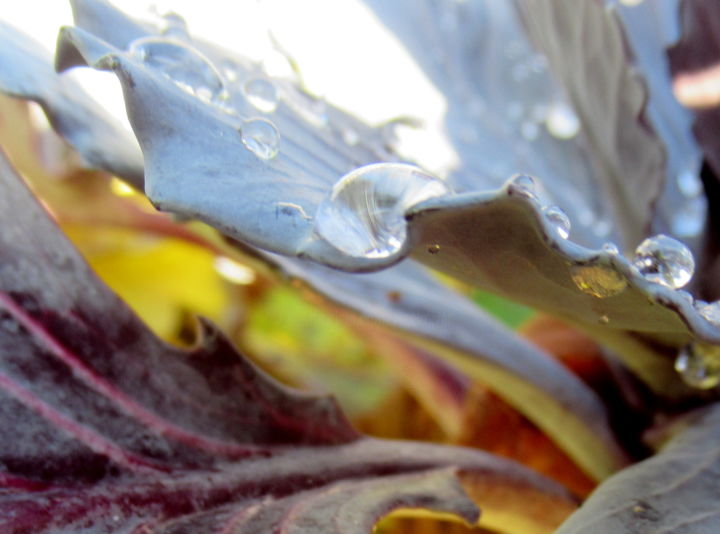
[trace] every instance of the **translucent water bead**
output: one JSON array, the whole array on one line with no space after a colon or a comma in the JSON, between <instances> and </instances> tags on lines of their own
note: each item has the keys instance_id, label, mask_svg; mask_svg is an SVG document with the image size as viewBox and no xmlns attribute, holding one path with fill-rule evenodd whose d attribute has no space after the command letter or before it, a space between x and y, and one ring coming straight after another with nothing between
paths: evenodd
<instances>
[{"instance_id":1,"label":"translucent water bead","mask_svg":"<svg viewBox=\"0 0 720 534\"><path fill-rule=\"evenodd\" d=\"M554 228L557 233L564 239L568 239L571 228L571 223L569 218L563 210L557 206L547 206L542 209L542 212L547 220Z\"/></svg>"},{"instance_id":2,"label":"translucent water bead","mask_svg":"<svg viewBox=\"0 0 720 534\"><path fill-rule=\"evenodd\" d=\"M276 156L278 152L280 140L280 135L276 126L268 120L261 118L254 118L244 121L240 130L242 141L245 147L262 160L269 160Z\"/></svg>"},{"instance_id":3,"label":"translucent water bead","mask_svg":"<svg viewBox=\"0 0 720 534\"><path fill-rule=\"evenodd\" d=\"M720 347L697 343L693 343L681 349L675 361L675 369L680 375L684 382L693 387L700 389L709 389L717 386L720 382Z\"/></svg>"},{"instance_id":4,"label":"translucent water bead","mask_svg":"<svg viewBox=\"0 0 720 534\"><path fill-rule=\"evenodd\" d=\"M216 103L221 102L225 94L225 88L221 76L209 60L193 47L171 38L161 37L146 37L134 40L129 47L129 52L146 66L163 74L181 88L205 101Z\"/></svg>"},{"instance_id":5,"label":"translucent water bead","mask_svg":"<svg viewBox=\"0 0 720 534\"><path fill-rule=\"evenodd\" d=\"M685 286L693 276L694 270L694 257L688 248L680 242L663 234L659 234L643 241L635 251L634 265L645 279L676 289Z\"/></svg>"},{"instance_id":6,"label":"translucent water bead","mask_svg":"<svg viewBox=\"0 0 720 534\"><path fill-rule=\"evenodd\" d=\"M319 235L339 250L353 257L380 258L391 256L402 247L407 235L405 213L412 206L430 198L446 195L451 192L445 183L414 166L405 164L381 163L361 167L343 176L335 185L329 197L320 204L316 217L316 230Z\"/></svg>"},{"instance_id":7,"label":"translucent water bead","mask_svg":"<svg viewBox=\"0 0 720 534\"><path fill-rule=\"evenodd\" d=\"M273 83L268 80L261 78L255 78L247 81L243 86L243 93L250 104L258 110L265 113L270 113L274 112L278 105L278 95L277 90Z\"/></svg>"}]
</instances>

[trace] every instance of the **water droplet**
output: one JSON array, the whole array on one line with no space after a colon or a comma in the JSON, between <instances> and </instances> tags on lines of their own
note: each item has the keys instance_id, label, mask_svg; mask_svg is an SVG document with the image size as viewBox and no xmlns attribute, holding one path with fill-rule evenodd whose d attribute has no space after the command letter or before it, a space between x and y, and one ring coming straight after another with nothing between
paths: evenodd
<instances>
[{"instance_id":1,"label":"water droplet","mask_svg":"<svg viewBox=\"0 0 720 534\"><path fill-rule=\"evenodd\" d=\"M583 292L598 298L605 298L614 296L624 291L627 286L627 281L624 276L616 271L611 266L597 265L576 265L571 268L571 275L572 279L578 288Z\"/></svg>"},{"instance_id":2,"label":"water droplet","mask_svg":"<svg viewBox=\"0 0 720 534\"><path fill-rule=\"evenodd\" d=\"M184 18L176 12L168 12L162 16L160 30L163 36L175 38L179 40L190 40L190 36L187 24Z\"/></svg>"},{"instance_id":3,"label":"water droplet","mask_svg":"<svg viewBox=\"0 0 720 534\"><path fill-rule=\"evenodd\" d=\"M525 174L517 174L510 178L509 185L511 191L518 195L538 201L537 193L538 187L537 180L532 176Z\"/></svg>"},{"instance_id":4,"label":"water droplet","mask_svg":"<svg viewBox=\"0 0 720 534\"><path fill-rule=\"evenodd\" d=\"M602 315L598 318L598 322L601 324L605 325L609 324L610 320L608 316L606 315Z\"/></svg>"},{"instance_id":5,"label":"water droplet","mask_svg":"<svg viewBox=\"0 0 720 534\"><path fill-rule=\"evenodd\" d=\"M274 84L268 80L261 78L255 78L247 81L243 86L243 93L250 104L258 110L265 113L271 113L275 111L278 105L278 97L277 90Z\"/></svg>"},{"instance_id":6,"label":"water droplet","mask_svg":"<svg viewBox=\"0 0 720 534\"><path fill-rule=\"evenodd\" d=\"M243 144L258 157L265 160L271 159L277 155L280 139L280 135L275 125L271 122L262 118L254 118L244 121L240 131Z\"/></svg>"},{"instance_id":7,"label":"water droplet","mask_svg":"<svg viewBox=\"0 0 720 534\"><path fill-rule=\"evenodd\" d=\"M645 279L672 288L681 288L689 282L694 272L694 259L689 249L681 242L660 233L643 241L635 251L634 265Z\"/></svg>"},{"instance_id":8,"label":"water droplet","mask_svg":"<svg viewBox=\"0 0 720 534\"><path fill-rule=\"evenodd\" d=\"M546 118L546 127L550 134L559 139L570 139L577 135L580 129L580 123L579 119L571 107L563 102L555 102L549 109Z\"/></svg>"},{"instance_id":9,"label":"water droplet","mask_svg":"<svg viewBox=\"0 0 720 534\"><path fill-rule=\"evenodd\" d=\"M684 170L677 175L677 184L678 188L683 195L689 198L694 198L701 194L703 190L702 182L695 172L688 170Z\"/></svg>"},{"instance_id":10,"label":"water droplet","mask_svg":"<svg viewBox=\"0 0 720 534\"><path fill-rule=\"evenodd\" d=\"M720 381L720 347L698 343L693 343L682 348L678 354L674 364L675 370L679 373L686 384L698 389L709 389L717 386Z\"/></svg>"},{"instance_id":11,"label":"water droplet","mask_svg":"<svg viewBox=\"0 0 720 534\"><path fill-rule=\"evenodd\" d=\"M339 250L353 257L378 258L388 257L400 250L406 240L406 229L405 212L414 205L427 199L448 194L450 190L444 182L411 165L383 163L360 167L342 177L335 185L330 196L320 204L316 217L316 230L319 235Z\"/></svg>"},{"instance_id":12,"label":"water droplet","mask_svg":"<svg viewBox=\"0 0 720 534\"><path fill-rule=\"evenodd\" d=\"M696 307L700 315L704 318L709 322L715 326L720 326L720 301L716 301L709 303L702 301L696 301Z\"/></svg>"},{"instance_id":13,"label":"water droplet","mask_svg":"<svg viewBox=\"0 0 720 534\"><path fill-rule=\"evenodd\" d=\"M687 291L683 290L678 290L675 292L676 296L677 296L683 299L689 303L691 305L693 305L694 301L692 294Z\"/></svg>"},{"instance_id":14,"label":"water droplet","mask_svg":"<svg viewBox=\"0 0 720 534\"><path fill-rule=\"evenodd\" d=\"M547 206L542 209L542 212L546 218L551 224L559 235L564 239L568 238L571 227L571 223L569 218L563 210L557 206Z\"/></svg>"},{"instance_id":15,"label":"water droplet","mask_svg":"<svg viewBox=\"0 0 720 534\"><path fill-rule=\"evenodd\" d=\"M146 37L134 40L131 44L128 51L148 67L161 73L172 81L182 89L208 102L220 102L226 92L220 75L210 61L201 53L188 45L170 39L159 37Z\"/></svg>"},{"instance_id":16,"label":"water droplet","mask_svg":"<svg viewBox=\"0 0 720 534\"><path fill-rule=\"evenodd\" d=\"M540 131L540 129L537 123L530 121L524 121L521 126L521 134L527 141L532 141L537 139Z\"/></svg>"},{"instance_id":17,"label":"water droplet","mask_svg":"<svg viewBox=\"0 0 720 534\"><path fill-rule=\"evenodd\" d=\"M429 248L427 249L428 253L433 254L437 254L439 253L441 248L439 244L433 244L427 247Z\"/></svg>"}]
</instances>

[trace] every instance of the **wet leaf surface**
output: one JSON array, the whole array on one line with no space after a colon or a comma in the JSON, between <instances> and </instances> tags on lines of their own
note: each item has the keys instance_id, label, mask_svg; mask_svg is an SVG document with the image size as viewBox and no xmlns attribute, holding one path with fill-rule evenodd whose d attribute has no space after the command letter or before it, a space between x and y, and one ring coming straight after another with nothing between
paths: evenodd
<instances>
[{"instance_id":1,"label":"wet leaf surface","mask_svg":"<svg viewBox=\"0 0 720 534\"><path fill-rule=\"evenodd\" d=\"M720 431L720 409L715 404L680 431L657 455L617 474L601 485L579 510L558 530L558 534L586 533L601 534L669 533L680 532L687 534L710 534L716 532L720 526L720 520L716 504L720 491L718 476L720 465L718 461L718 439Z\"/></svg>"}]
</instances>

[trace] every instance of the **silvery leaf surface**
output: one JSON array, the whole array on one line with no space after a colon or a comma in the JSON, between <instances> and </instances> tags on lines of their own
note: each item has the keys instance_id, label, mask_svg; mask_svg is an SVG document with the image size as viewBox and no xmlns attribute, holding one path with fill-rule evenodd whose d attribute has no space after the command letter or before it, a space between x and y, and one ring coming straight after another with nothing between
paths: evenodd
<instances>
[{"instance_id":1,"label":"silvery leaf surface","mask_svg":"<svg viewBox=\"0 0 720 534\"><path fill-rule=\"evenodd\" d=\"M579 118L588 143L588 156L597 172L596 179L603 191L610 199L614 219L622 231L624 239L622 244L629 248L637 245L649 233L654 204L662 191L665 168L665 157L663 147L656 135L645 123L643 116L648 95L642 80L632 66L620 23L603 2L595 0L568 1L520 0L517 4L530 37L545 54L551 69L562 83Z\"/></svg>"},{"instance_id":2,"label":"silvery leaf surface","mask_svg":"<svg viewBox=\"0 0 720 534\"><path fill-rule=\"evenodd\" d=\"M428 265L509 297L604 330L637 332L654 337L674 348L696 336L712 344L720 339L717 328L698 315L686 296L647 281L631 268L629 261L601 249L584 248L559 236L541 213L543 205L509 187L483 193L450 194L417 205L409 211L408 237L395 253L381 257L359 257L346 254L317 235L314 215L338 176L364 162L383 160L379 141L370 129L340 112L329 114L328 126L313 126L281 102L273 117L283 133L278 156L262 162L242 146L237 129L250 108L240 93L231 93L235 113L229 113L220 105L207 103L179 88L176 84L106 41L119 42L110 24L99 38L77 28L65 30L58 58L60 68L83 61L116 71L123 83L129 115L146 155L147 193L161 207L205 220L229 235L254 246L292 256L301 256L348 271L376 270L395 263L408 253ZM593 266L598 261L624 289L603 300L580 289L572 273ZM337 130L349 124L368 133L369 145L359 152L338 140ZM669 360L659 364L666 376L660 382L673 379ZM76 5L91 10L105 3L85 1ZM502 281L486 275L493 270L502 270Z\"/></svg>"},{"instance_id":3,"label":"silvery leaf surface","mask_svg":"<svg viewBox=\"0 0 720 534\"><path fill-rule=\"evenodd\" d=\"M481 368L487 382L551 435L588 471L600 479L615 470L624 460L613 439L601 404L592 392L559 364L497 324L465 299L446 288L413 263L399 266L387 273L355 277L291 259L284 259L285 270L310 282L314 288L349 307L452 347L466 356L458 358L458 365L473 369L472 374L477 377ZM183 91L171 91L148 108L141 102L134 123L140 121L138 131L153 127L155 133L138 134L145 149L148 168L146 187L152 200L162 205L154 184L170 194L187 196L187 187L197 187L193 199L211 203L216 207L218 199L225 199L233 216L244 201L233 173L257 183L257 191L270 201L293 190L307 196L307 184L290 181L294 176L283 176L281 182L274 167L258 165L240 144L235 125L227 131L229 139L224 138L223 124L224 112L198 103ZM92 61L108 61L109 54L116 54L111 45L81 30L66 30L65 37L74 44L59 55L60 64L77 61L79 51ZM291 202L270 202L272 213L265 216L277 224L298 215L298 199L293 197ZM127 77L126 92L138 91L142 97L156 94L149 89L145 93L138 89L144 81L144 68L120 74ZM219 172L228 173L227 194L218 194L214 188L222 176L207 176L208 160ZM131 23L114 22L106 26L133 35ZM206 114L206 123L187 123L188 116L197 122L193 105ZM178 157L178 138L168 139L171 128L182 140L186 157ZM277 234L278 229L269 225L261 213L253 213L253 219ZM388 302L387 293L396 291L402 295L401 302ZM93 2L83 5L107 8L105 4ZM576 428L574 434L563 431L569 426ZM249 159L231 163L234 157ZM193 173L188 164L202 170ZM283 245L291 237L285 231ZM112 35L107 39L118 43L118 38ZM345 116L338 114L334 124ZM481 335L478 325L485 325ZM132 101L129 107L133 120ZM274 186L274 194L267 193Z\"/></svg>"},{"instance_id":4,"label":"silvery leaf surface","mask_svg":"<svg viewBox=\"0 0 720 534\"><path fill-rule=\"evenodd\" d=\"M624 470L601 484L577 512L570 517L556 534L575 534L591 532L595 534L620 534L653 533L714 534L720 527L720 515L717 508L717 500L720 495L720 467L718 445L720 434L720 407L713 405L678 433L657 455Z\"/></svg>"},{"instance_id":5,"label":"silvery leaf surface","mask_svg":"<svg viewBox=\"0 0 720 534\"><path fill-rule=\"evenodd\" d=\"M32 100L41 105L55 130L65 137L91 166L109 171L142 188L143 181L143 158L135 138L98 104L85 91L74 79L57 74L53 68L53 59L40 44L4 22L0 22L0 91L15 97Z\"/></svg>"}]
</instances>

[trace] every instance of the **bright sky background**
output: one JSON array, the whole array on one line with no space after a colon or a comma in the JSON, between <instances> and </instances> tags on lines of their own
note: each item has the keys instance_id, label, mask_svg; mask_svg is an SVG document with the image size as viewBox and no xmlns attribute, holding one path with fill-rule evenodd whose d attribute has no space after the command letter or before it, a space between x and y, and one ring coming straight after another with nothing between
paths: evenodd
<instances>
[{"instance_id":1,"label":"bright sky background","mask_svg":"<svg viewBox=\"0 0 720 534\"><path fill-rule=\"evenodd\" d=\"M144 0L116 0L112 2L125 11L141 18L152 18L153 5L160 13L175 11L187 20L190 32L195 37L202 37L258 60L266 58L271 51L266 31L269 27L282 45L298 62L305 82L312 91L326 97L328 101L358 115L371 123L378 123L403 115L416 117L427 123L429 132L404 139L409 149L425 156L422 162L431 170L441 168L453 159L452 151L443 136L438 133L445 107L444 99L427 79L392 34L379 24L372 13L358 0L166 0L161 2ZM50 50L54 49L59 26L73 24L69 2L61 0L24 0L5 4L0 12L0 17L30 34ZM77 69L91 92L116 115L124 116L121 93L113 75L105 73L91 73L89 69Z\"/></svg>"}]
</instances>

